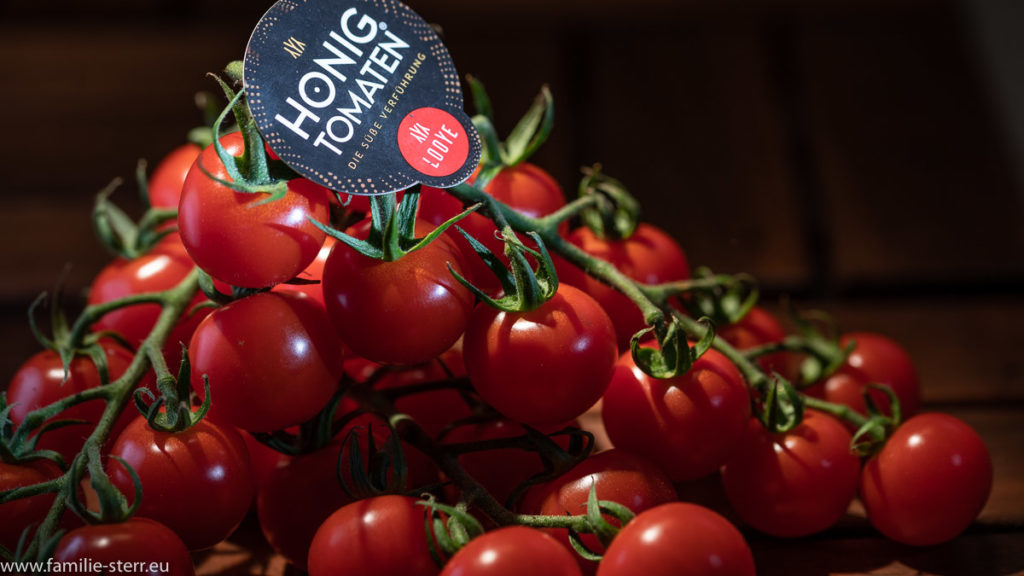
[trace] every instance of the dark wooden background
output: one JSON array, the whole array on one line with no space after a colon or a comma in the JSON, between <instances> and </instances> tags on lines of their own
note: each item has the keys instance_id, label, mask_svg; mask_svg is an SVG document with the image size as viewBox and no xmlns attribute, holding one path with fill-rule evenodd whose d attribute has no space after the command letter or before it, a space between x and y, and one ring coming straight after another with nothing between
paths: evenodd
<instances>
[{"instance_id":1,"label":"dark wooden background","mask_svg":"<svg viewBox=\"0 0 1024 576\"><path fill-rule=\"evenodd\" d=\"M1024 394L1020 328L1024 321L1024 199L1011 138L980 35L965 4L941 0L866 1L538 0L409 0L425 18L440 25L459 71L479 76L491 92L501 132L507 132L543 83L550 84L558 107L555 133L535 161L551 171L571 195L583 166L599 162L641 198L650 219L679 237L693 262L724 272L748 271L761 279L769 304L785 293L802 306L830 309L844 328L882 331L905 343L920 367L927 407L960 414L982 431L994 452L998 477L992 500L977 527L950 546L924 553L884 544L862 524L809 543L759 542L756 547L763 573L797 573L790 552L805 554L809 574L869 572L1004 575L1024 569L1024 471L1020 459ZM137 158L155 161L180 143L201 117L192 104L194 92L216 88L204 75L241 56L250 30L270 3L247 0L55 0L42 4L0 0L0 160L3 196L0 216L0 367L6 379L35 348L23 317L32 297L54 285L66 263L72 263L68 291L79 295L108 257L92 239L88 215L94 193L118 175L131 180ZM137 206L131 183L116 196L127 206Z\"/></svg>"}]
</instances>

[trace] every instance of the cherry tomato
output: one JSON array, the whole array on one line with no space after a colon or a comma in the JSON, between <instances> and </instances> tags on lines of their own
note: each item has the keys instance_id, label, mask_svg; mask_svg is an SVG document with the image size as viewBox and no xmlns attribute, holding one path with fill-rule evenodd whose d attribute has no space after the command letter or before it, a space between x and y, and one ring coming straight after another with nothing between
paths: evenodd
<instances>
[{"instance_id":1,"label":"cherry tomato","mask_svg":"<svg viewBox=\"0 0 1024 576\"><path fill-rule=\"evenodd\" d=\"M503 312L481 303L474 309L464 340L464 358L470 381L482 399L510 419L531 425L553 425L575 419L593 405L603 394L611 377L616 355L615 333L611 321L595 300L577 289L562 283L553 298L531 311L515 313Z\"/></svg>"},{"instance_id":2,"label":"cherry tomato","mask_svg":"<svg viewBox=\"0 0 1024 576\"><path fill-rule=\"evenodd\" d=\"M147 518L133 517L121 523L92 525L78 528L64 535L58 543L53 560L62 563L75 563L80 566L84 562L91 567L98 564L103 567L96 573L128 573L152 576L194 576L195 572L191 556L181 538L170 529L156 521Z\"/></svg>"},{"instance_id":3,"label":"cherry tomato","mask_svg":"<svg viewBox=\"0 0 1024 576\"><path fill-rule=\"evenodd\" d=\"M842 423L828 415L813 411L807 411L801 424L786 434L771 434L755 419L750 420L746 437L740 448L722 470L722 479L726 494L732 506L742 519L756 529L774 536L791 537L810 535L829 528L841 518L856 494L860 466L859 459L850 450L850 434Z\"/></svg>"},{"instance_id":4,"label":"cherry tomato","mask_svg":"<svg viewBox=\"0 0 1024 576\"><path fill-rule=\"evenodd\" d=\"M54 493L45 493L0 504L0 518L5 519L0 524L0 545L11 551L15 550L24 530L29 527L38 526L45 518L55 499ZM18 464L10 464L0 461L0 492L37 484L56 478L61 473L56 465L46 460L37 460Z\"/></svg>"},{"instance_id":5,"label":"cherry tomato","mask_svg":"<svg viewBox=\"0 0 1024 576\"><path fill-rule=\"evenodd\" d=\"M286 196L272 202L266 202L267 194L237 192L209 177L201 167L218 179L231 180L214 147L210 146L199 156L184 182L179 207L178 222L182 241L193 260L214 278L235 286L258 288L270 286L291 279L313 261L325 240L325 233L312 224L309 219L328 222L328 199L324 188L302 178L289 181ZM221 142L230 154L237 156L243 152L243 137L237 132L222 136Z\"/></svg>"},{"instance_id":6,"label":"cherry tomato","mask_svg":"<svg viewBox=\"0 0 1024 576\"><path fill-rule=\"evenodd\" d=\"M318 528L337 509L353 501L342 486L339 476L353 489L354 483L348 467L350 452L348 443L350 431L358 438L364 469L368 462L368 439L371 432L378 450L384 449L391 435L385 421L368 414L358 417L345 426L329 445L317 451L288 458L270 472L265 483L261 485L257 498L257 506L260 526L268 542L279 553L302 570L306 569L309 549ZM423 464L414 456L412 447L402 446L411 474L416 467ZM436 483L438 475L436 467L429 471L430 483Z\"/></svg>"},{"instance_id":7,"label":"cherry tomato","mask_svg":"<svg viewBox=\"0 0 1024 576\"><path fill-rule=\"evenodd\" d=\"M592 485L596 492L597 499L617 502L637 513L678 499L672 482L664 472L649 460L621 450L613 449L592 455L560 477L530 490L524 498L522 506L523 511L532 514L557 515L582 515L586 513L586 507ZM594 535L586 534L580 537L588 549L601 554L605 549ZM548 531L570 551L568 529L553 529ZM580 568L583 574L593 574L597 568L597 564L578 557ZM606 517L611 523L617 523L612 517Z\"/></svg>"},{"instance_id":8,"label":"cherry tomato","mask_svg":"<svg viewBox=\"0 0 1024 576\"><path fill-rule=\"evenodd\" d=\"M677 242L664 231L650 224L641 223L630 237L623 240L614 241L597 237L589 228L581 227L571 232L567 239L590 255L611 263L626 276L641 283L656 284L690 278L690 271L686 255ZM613 288L595 279L578 268L558 258L556 264L560 280L582 290L593 297L608 313L615 327L619 350L628 350L631 337L646 326L641 312L633 302Z\"/></svg>"},{"instance_id":9,"label":"cherry tomato","mask_svg":"<svg viewBox=\"0 0 1024 576\"><path fill-rule=\"evenodd\" d=\"M378 363L410 365L427 362L450 348L464 332L474 301L474 295L455 279L448 270L448 266L461 273L465 272L462 256L449 237L442 235L426 246L391 262L366 257L342 243L338 243L329 256L324 270L323 290L328 312L341 340L360 356ZM348 231L358 238L366 238L370 229L369 222L365 221ZM421 222L417 224L417 234L424 235L430 232L430 226Z\"/></svg>"},{"instance_id":10,"label":"cherry tomato","mask_svg":"<svg viewBox=\"0 0 1024 576\"><path fill-rule=\"evenodd\" d=\"M183 184L189 171L202 150L196 143L186 143L176 148L166 155L156 166L148 181L148 194L150 205L155 208L178 208Z\"/></svg>"},{"instance_id":11,"label":"cherry tomato","mask_svg":"<svg viewBox=\"0 0 1024 576\"><path fill-rule=\"evenodd\" d=\"M89 291L88 304L95 305L138 294L163 291L174 287L187 277L195 266L175 234L162 241L148 253L132 260L118 259L105 266L93 281ZM101 317L93 326L94 331L110 331L118 333L134 346L139 346L152 330L161 311L159 303L133 305L112 311ZM206 308L188 312L172 330L166 341L164 355L172 369L177 366L181 356L181 343L188 343L196 327L209 312ZM202 293L198 293L190 304L190 309L207 299Z\"/></svg>"},{"instance_id":12,"label":"cherry tomato","mask_svg":"<svg viewBox=\"0 0 1024 576\"><path fill-rule=\"evenodd\" d=\"M303 294L288 292L265 292L237 300L212 312L196 329L189 348L192 362L192 386L201 397L204 393L203 375L208 376L211 392L211 413L217 421L255 432L267 432L302 423L316 415L327 403L336 389L342 372L339 340L326 320L323 308Z\"/></svg>"},{"instance_id":13,"label":"cherry tomato","mask_svg":"<svg viewBox=\"0 0 1024 576\"><path fill-rule=\"evenodd\" d=\"M624 353L617 362L612 380L604 396L602 416L608 436L616 447L647 457L661 467L673 481L681 482L693 480L712 474L727 461L742 437L751 414L749 396L739 371L716 350L708 350L685 374L666 380L651 378L636 366L629 351Z\"/></svg>"},{"instance_id":14,"label":"cherry tomato","mask_svg":"<svg viewBox=\"0 0 1024 576\"><path fill-rule=\"evenodd\" d=\"M535 218L550 214L565 205L564 195L558 183L544 170L536 165L524 162L501 171L485 186L485 192L520 213ZM419 217L438 225L461 212L463 208L461 202L442 190L427 187L423 187L421 193ZM479 214L472 214L457 223L460 227L482 243L503 261L508 262L504 254L504 242L496 236L497 228L491 219ZM500 282L461 234L454 230L450 230L459 248L466 256L469 271L476 285L486 291L500 288ZM523 241L528 246L533 246L532 242L524 236ZM475 180L475 173L470 181Z\"/></svg>"},{"instance_id":15,"label":"cherry tomato","mask_svg":"<svg viewBox=\"0 0 1024 576\"><path fill-rule=\"evenodd\" d=\"M491 531L473 539L450 559L441 572L441 576L519 576L525 574L533 576L575 576L580 574L573 555L550 536L541 531L521 526L511 526Z\"/></svg>"},{"instance_id":16,"label":"cherry tomato","mask_svg":"<svg viewBox=\"0 0 1024 576\"><path fill-rule=\"evenodd\" d=\"M844 404L863 414L867 413L863 392L865 385L871 383L889 385L899 400L903 418L909 418L917 412L920 406L920 388L917 374L909 355L898 343L882 335L866 332L846 333L840 340L840 346L845 347L852 341L856 343L856 347L838 371L823 382L807 389L806 393L835 403ZM889 412L889 399L882 391L870 391L872 398L883 411Z\"/></svg>"},{"instance_id":17,"label":"cherry tomato","mask_svg":"<svg viewBox=\"0 0 1024 576\"><path fill-rule=\"evenodd\" d=\"M781 342L786 336L785 330L777 318L763 308L755 306L741 319L736 323L723 326L717 329L716 336L727 342L739 350L745 350L767 344ZM776 372L792 381L794 376L792 368L793 361L788 353L781 352L758 357L758 364L769 375Z\"/></svg>"},{"instance_id":18,"label":"cherry tomato","mask_svg":"<svg viewBox=\"0 0 1024 576\"><path fill-rule=\"evenodd\" d=\"M597 576L680 576L755 576L755 569L752 553L740 532L723 517L709 509L694 504L675 502L661 505L641 513L623 528L609 546L598 568Z\"/></svg>"},{"instance_id":19,"label":"cherry tomato","mask_svg":"<svg viewBox=\"0 0 1024 576\"><path fill-rule=\"evenodd\" d=\"M142 499L137 512L138 516L155 520L167 526L179 535L190 550L209 548L228 537L242 521L252 502L255 492L247 450L244 441L235 429L218 425L205 419L183 432L169 433L153 430L140 415L118 437L111 450L111 455L120 457L136 471L142 487ZM121 462L111 459L106 467L112 483L133 503L135 490L132 478Z\"/></svg>"},{"instance_id":20,"label":"cherry tomato","mask_svg":"<svg viewBox=\"0 0 1024 576\"><path fill-rule=\"evenodd\" d=\"M68 379L64 382L64 371L62 361L56 352L47 350L36 354L24 363L14 375L6 392L8 402L11 407L9 417L15 426L20 425L30 412L62 399L99 386L101 382L98 371L90 358L86 356L75 356L70 363ZM37 444L37 448L53 450L61 454L69 464L79 452L104 412L106 405L101 398L74 405L47 421L66 420L80 420L85 423L70 425L45 432ZM122 375L132 360L132 355L119 345L111 343L104 345L111 382ZM112 435L119 433L134 417L136 412L130 407L124 411L115 424ZM153 387L152 378L147 378L141 385Z\"/></svg>"},{"instance_id":21,"label":"cherry tomato","mask_svg":"<svg viewBox=\"0 0 1024 576\"><path fill-rule=\"evenodd\" d=\"M334 512L317 530L309 551L308 566L310 576L335 576L341 574L372 574L376 576L434 576L440 572L430 553L425 526L425 509L417 504L415 499L404 496L390 495L369 498L351 503Z\"/></svg>"},{"instance_id":22,"label":"cherry tomato","mask_svg":"<svg viewBox=\"0 0 1024 576\"><path fill-rule=\"evenodd\" d=\"M934 545L953 539L967 528L983 509L991 490L993 473L990 455L982 439L970 426L953 416L936 413L924 413L909 419L898 428L879 453L865 464L860 481L860 496L872 524L888 538L903 543L918 546Z\"/></svg>"}]
</instances>

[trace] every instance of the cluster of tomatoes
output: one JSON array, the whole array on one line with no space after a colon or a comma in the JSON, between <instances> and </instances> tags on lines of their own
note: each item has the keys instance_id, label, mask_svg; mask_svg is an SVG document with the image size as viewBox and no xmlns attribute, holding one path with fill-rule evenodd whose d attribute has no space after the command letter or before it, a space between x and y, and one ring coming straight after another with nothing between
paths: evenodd
<instances>
[{"instance_id":1,"label":"cluster of tomatoes","mask_svg":"<svg viewBox=\"0 0 1024 576\"><path fill-rule=\"evenodd\" d=\"M292 564L312 574L495 575L754 574L754 558L739 529L720 512L678 499L688 483L719 474L734 519L755 530L782 538L814 534L835 525L858 495L872 524L893 540L922 546L952 539L970 524L986 502L992 475L988 454L978 435L958 419L938 414L916 414L920 398L915 370L899 345L878 334L847 334L833 346L849 353L835 371L802 391L817 400L794 427L782 431L766 426L748 382L750 369L798 380L799 353L777 319L759 306L716 332L719 343L679 376L655 379L636 364L629 342L647 324L634 301L592 277L590 271L555 254L558 289L528 309L499 310L477 296L455 274L496 298L504 288L465 236L452 229L398 258L366 255L382 234L364 197L342 202L326 189L299 177L287 182L287 192L274 200L230 186L241 168L223 159L266 153L245 149L245 137L236 131L220 137L221 148L185 145L163 160L148 182L150 205L177 210L177 228L141 255L113 261L94 279L89 295L90 307L110 307L91 325L105 351L105 363L83 354L67 360L51 349L34 356L17 372L6 391L5 443L34 410L102 386L117 386L155 330L163 330L162 349L146 359L156 368L130 384L162 397L174 382L168 371L187 347L192 398L209 409L204 418L175 430L162 429L132 407L123 408L101 447L101 465L81 453L112 399L98 397L75 403L49 420L66 423L32 436L32 451L5 450L0 461L0 493L38 484L53 488L1 503L0 545L12 552L45 521L56 500L84 500L74 510L111 507L107 482L131 509L116 520L83 526L78 514L62 512L55 526L66 531L51 552L56 559L169 561L173 574L193 574L189 552L209 548L229 537L254 505L265 540ZM624 239L561 223L556 230L588 262L605 261L637 285L661 285L691 278L685 253L667 233L643 222ZM484 189L501 207L535 220L566 207L559 185L541 168L522 161L497 172ZM906 418L877 453L865 458L851 450L857 423L894 412L889 396L866 385L888 386ZM410 231L419 238L461 213L466 202L448 191L423 188ZM457 225L506 263L505 243L491 215L476 212L462 218ZM596 406L612 446L592 453L576 420ZM186 311L173 325L161 328L162 293L191 284ZM750 360L742 370L721 350L742 351L775 344L779 349ZM83 461L90 481L69 485L63 464ZM286 454L257 440L300 438ZM215 295L198 291L197 267L211 278ZM331 435L302 438L325 416ZM344 220L350 224L341 235L328 226ZM156 295L119 308L118 300ZM845 406L860 416L839 420Z\"/></svg>"}]
</instances>

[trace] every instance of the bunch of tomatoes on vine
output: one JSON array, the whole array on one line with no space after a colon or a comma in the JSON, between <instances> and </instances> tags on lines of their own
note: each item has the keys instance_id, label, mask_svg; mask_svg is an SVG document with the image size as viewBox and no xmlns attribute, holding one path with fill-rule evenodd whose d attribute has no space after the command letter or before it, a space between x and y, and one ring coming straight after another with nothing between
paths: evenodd
<instances>
[{"instance_id":1,"label":"bunch of tomatoes on vine","mask_svg":"<svg viewBox=\"0 0 1024 576\"><path fill-rule=\"evenodd\" d=\"M196 142L175 150L138 181L148 208L137 222L111 202L112 188L98 195L93 216L101 241L118 255L91 284L86 308L72 321L52 298L47 332L37 322L43 298L30 309L31 326L44 348L17 371L0 401L0 542L5 560L165 561L173 574L194 574L191 553L227 540L253 507L267 544L297 568L313 574L438 575L751 575L756 567L742 529L790 539L826 531L860 498L871 524L892 541L928 546L950 540L967 528L984 506L993 480L990 458L979 436L958 418L936 413L919 413L919 387L913 364L898 343L874 333L838 333L828 322L795 312L792 333L759 303L754 279L691 268L684 251L668 233L642 220L640 207L624 186L595 166L586 170L571 200L547 172L527 160L553 128L553 103L546 88L505 141L498 139L484 87L469 78L485 151L471 181L443 190L422 186L375 197L341 195L296 175L265 146L248 110L236 63L216 78L229 103ZM728 511L679 500L688 484L711 477L721 480ZM581 420L600 423L611 445L599 444Z\"/></svg>"}]
</instances>

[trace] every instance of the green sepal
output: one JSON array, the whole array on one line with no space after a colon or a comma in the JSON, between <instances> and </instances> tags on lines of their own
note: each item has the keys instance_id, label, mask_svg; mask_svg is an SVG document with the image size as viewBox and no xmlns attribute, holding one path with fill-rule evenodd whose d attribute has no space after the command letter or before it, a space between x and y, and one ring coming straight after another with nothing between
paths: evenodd
<instances>
[{"instance_id":1,"label":"green sepal","mask_svg":"<svg viewBox=\"0 0 1024 576\"><path fill-rule=\"evenodd\" d=\"M548 86L544 85L531 106L506 139L502 155L502 161L503 165L510 167L521 163L528 159L547 139L552 129L554 121L554 101Z\"/></svg>"},{"instance_id":2,"label":"green sepal","mask_svg":"<svg viewBox=\"0 0 1024 576\"><path fill-rule=\"evenodd\" d=\"M796 428L802 422L805 410L805 403L801 394L788 380L774 371L770 379L762 392L761 401L755 407L756 416L761 423L769 432L777 434L784 434Z\"/></svg>"},{"instance_id":3,"label":"green sepal","mask_svg":"<svg viewBox=\"0 0 1024 576\"><path fill-rule=\"evenodd\" d=\"M591 196L597 199L594 206L583 210L580 214L581 221L599 238L617 241L629 238L635 231L640 222L641 210L639 202L632 196L621 182L602 173L600 164L589 168L585 168L579 186L579 197Z\"/></svg>"},{"instance_id":4,"label":"green sepal","mask_svg":"<svg viewBox=\"0 0 1024 576\"><path fill-rule=\"evenodd\" d=\"M465 504L461 502L455 506L451 506L438 502L433 495L428 495L426 499L415 503L427 509L424 525L425 534L432 557L439 567L443 567L446 558L450 558L473 539L483 534L485 530L478 520L467 512ZM448 517L446 522L442 514Z\"/></svg>"},{"instance_id":5,"label":"green sepal","mask_svg":"<svg viewBox=\"0 0 1024 576\"><path fill-rule=\"evenodd\" d=\"M868 419L854 434L851 440L851 451L861 457L867 458L875 454L882 449L894 430L898 428L902 421L902 411L898 397L891 387L874 383L867 383L862 392L868 415ZM870 393L873 389L886 393L891 407L891 415L884 414Z\"/></svg>"},{"instance_id":6,"label":"green sepal","mask_svg":"<svg viewBox=\"0 0 1024 576\"><path fill-rule=\"evenodd\" d=\"M568 531L570 545L576 553L577 555L586 560L594 562L600 562L603 557L601 554L595 552L587 547L583 541L580 534L577 530L570 528Z\"/></svg>"},{"instance_id":7,"label":"green sepal","mask_svg":"<svg viewBox=\"0 0 1024 576\"><path fill-rule=\"evenodd\" d=\"M366 466L364 468L362 449L359 444L359 433L362 427L356 427L350 430L343 442L343 447L338 459L337 472L339 483L347 495L355 499L359 499L386 494L395 494L404 492L407 478L407 471L400 439L394 428L388 425L390 435L383 449L378 449L370 423L366 428L367 442ZM351 477L351 482L347 480L342 468L345 463Z\"/></svg>"},{"instance_id":8,"label":"green sepal","mask_svg":"<svg viewBox=\"0 0 1024 576\"><path fill-rule=\"evenodd\" d=\"M142 483L134 469L125 461L119 457L110 455L124 467L131 477L134 488L134 502L129 507L127 499L111 482L103 466L98 446L90 441L76 459L85 459L84 467L73 462L68 482L64 486L65 501L72 511L90 524L123 522L132 516L137 510L142 501L143 493ZM79 487L81 480L81 470L88 470L90 483L96 494L99 506L99 513L90 511L79 498Z\"/></svg>"},{"instance_id":9,"label":"green sepal","mask_svg":"<svg viewBox=\"0 0 1024 576\"><path fill-rule=\"evenodd\" d=\"M493 108L489 97L482 82L472 75L466 75L466 81L469 87L476 114L481 116L493 122Z\"/></svg>"},{"instance_id":10,"label":"green sepal","mask_svg":"<svg viewBox=\"0 0 1024 576\"><path fill-rule=\"evenodd\" d=\"M631 354L634 362L643 372L655 378L670 379L686 373L700 356L709 349L714 338L713 325L705 319L700 320L707 327L700 340L692 347L687 343L686 335L677 318L671 315L656 320L653 326L650 325L631 336L630 346ZM642 347L641 343L652 331L657 338L657 347Z\"/></svg>"},{"instance_id":11,"label":"green sepal","mask_svg":"<svg viewBox=\"0 0 1024 576\"><path fill-rule=\"evenodd\" d=\"M483 302L491 307L507 312L524 312L536 309L552 298L557 293L559 282L553 261L540 234L531 231L528 234L538 246L537 251L527 247L518 238L510 227L506 227L504 232L505 252L510 262L510 267L506 267L502 261L485 246L459 227L460 233L464 236L489 269L494 272L502 286L504 295L495 299L448 266L452 275ZM532 256L539 261L537 272L531 266L527 254Z\"/></svg>"}]
</instances>

